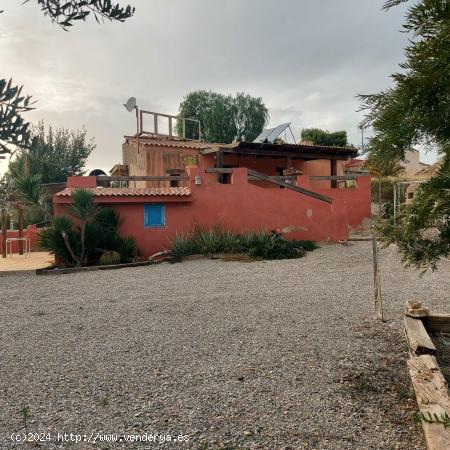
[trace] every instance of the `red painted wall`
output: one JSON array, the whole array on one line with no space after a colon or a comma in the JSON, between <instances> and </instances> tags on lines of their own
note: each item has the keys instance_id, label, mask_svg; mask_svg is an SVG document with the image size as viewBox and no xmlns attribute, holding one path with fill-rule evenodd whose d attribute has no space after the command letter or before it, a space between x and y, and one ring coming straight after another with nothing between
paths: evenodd
<instances>
[{"instance_id":1,"label":"red painted wall","mask_svg":"<svg viewBox=\"0 0 450 450\"><path fill-rule=\"evenodd\" d=\"M231 184L207 184L204 170L196 167L187 167L192 193L191 197L113 197L105 198L97 197L96 201L115 208L121 216L120 234L134 236L142 256L148 256L170 246L170 242L177 234L189 231L195 223L206 226L221 225L232 230L240 232L264 229L281 233L287 238L334 242L347 239L349 228L358 228L366 218L370 218L370 177L358 177L356 189L323 189L315 191L334 198L332 205L290 190L277 187L262 187L247 180L247 168L234 169ZM149 203L165 203L166 224L165 228L144 228L144 205ZM64 214L64 204L70 203L70 198L54 196L55 215ZM308 188L311 184L308 176L302 175L297 178L297 185ZM202 185L194 185L194 178L198 174L202 179Z\"/></svg>"}]
</instances>

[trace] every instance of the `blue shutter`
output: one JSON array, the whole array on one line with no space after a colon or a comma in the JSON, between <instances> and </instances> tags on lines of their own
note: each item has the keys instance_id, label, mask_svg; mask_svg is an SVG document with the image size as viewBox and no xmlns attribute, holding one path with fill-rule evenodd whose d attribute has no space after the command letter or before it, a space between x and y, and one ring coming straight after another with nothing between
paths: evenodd
<instances>
[{"instance_id":1,"label":"blue shutter","mask_svg":"<svg viewBox=\"0 0 450 450\"><path fill-rule=\"evenodd\" d=\"M144 227L161 227L165 226L165 209L164 205L154 204L144 205Z\"/></svg>"}]
</instances>

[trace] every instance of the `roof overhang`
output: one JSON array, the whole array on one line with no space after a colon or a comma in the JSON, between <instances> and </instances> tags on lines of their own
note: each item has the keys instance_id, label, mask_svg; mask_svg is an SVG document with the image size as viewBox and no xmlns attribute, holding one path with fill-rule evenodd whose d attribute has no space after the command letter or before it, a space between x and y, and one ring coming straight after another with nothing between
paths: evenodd
<instances>
[{"instance_id":1,"label":"roof overhang","mask_svg":"<svg viewBox=\"0 0 450 450\"><path fill-rule=\"evenodd\" d=\"M358 153L357 149L344 147L336 147L313 145L288 144L255 143L243 142L236 143L209 148L200 152L205 155L221 152L224 154L232 154L246 156L265 156L275 158L284 158L289 157L295 159L313 160L322 159L326 159L345 160L356 157Z\"/></svg>"}]
</instances>

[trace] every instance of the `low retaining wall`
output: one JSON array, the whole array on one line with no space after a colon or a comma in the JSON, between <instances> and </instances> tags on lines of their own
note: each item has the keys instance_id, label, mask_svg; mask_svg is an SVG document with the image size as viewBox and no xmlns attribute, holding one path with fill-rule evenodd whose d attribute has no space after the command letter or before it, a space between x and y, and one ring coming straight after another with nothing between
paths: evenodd
<instances>
[{"instance_id":1,"label":"low retaining wall","mask_svg":"<svg viewBox=\"0 0 450 450\"><path fill-rule=\"evenodd\" d=\"M450 448L450 430L448 429L450 416L450 399L448 386L437 360L437 349L429 334L431 332L450 332L450 314L430 314L427 308L423 308L420 302L412 301L407 303L405 311L404 322L406 337L409 345L410 357L408 361L408 367L420 411L418 418L422 424L428 450L442 450Z\"/></svg>"}]
</instances>

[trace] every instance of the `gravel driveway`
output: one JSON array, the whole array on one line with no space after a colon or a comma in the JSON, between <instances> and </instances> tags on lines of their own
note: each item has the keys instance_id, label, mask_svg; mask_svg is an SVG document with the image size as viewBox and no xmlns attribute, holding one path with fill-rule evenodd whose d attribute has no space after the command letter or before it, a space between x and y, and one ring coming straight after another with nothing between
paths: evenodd
<instances>
[{"instance_id":1,"label":"gravel driveway","mask_svg":"<svg viewBox=\"0 0 450 450\"><path fill-rule=\"evenodd\" d=\"M387 322L382 324L372 321L371 244L362 242L347 246L327 245L299 260L246 263L202 260L177 264L49 277L1 277L0 327L0 449L29 447L11 443L10 433L24 430L25 417L28 432L77 433L83 436L93 433L153 433L190 436L188 443L79 443L42 442L39 448L108 449L181 448L210 449L424 449L419 427L411 419L415 407L405 364L406 354L401 325L402 308L406 299L419 298L436 310L449 311L450 263L444 262L439 272L424 274L402 270L394 248L381 251L382 285Z\"/></svg>"}]
</instances>

